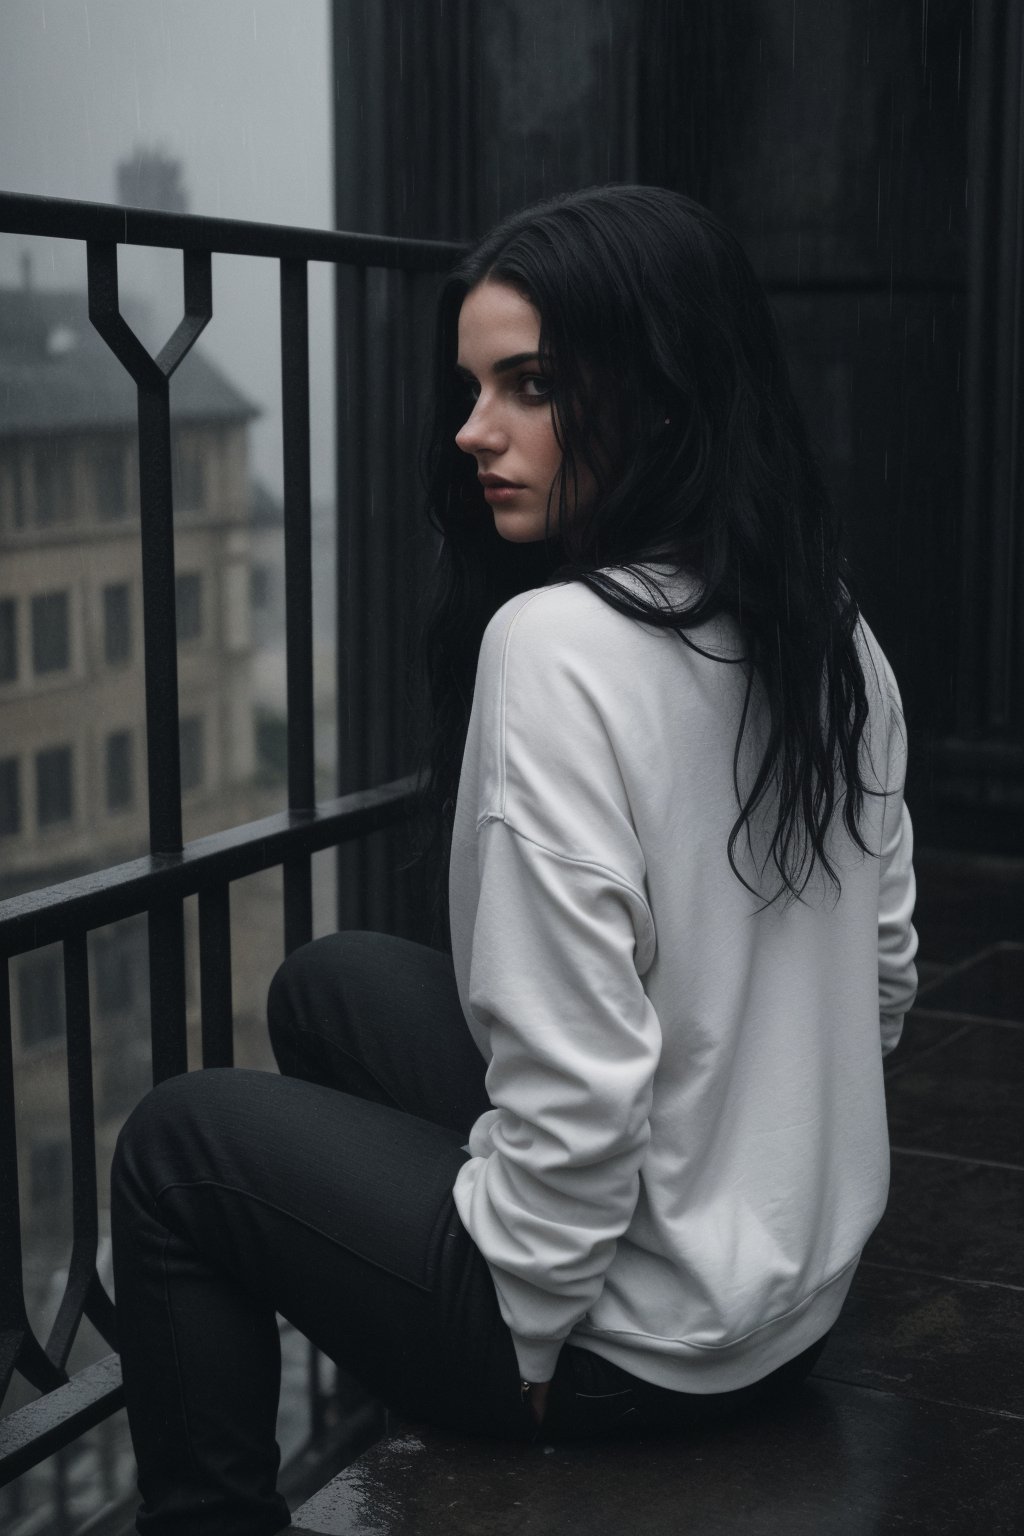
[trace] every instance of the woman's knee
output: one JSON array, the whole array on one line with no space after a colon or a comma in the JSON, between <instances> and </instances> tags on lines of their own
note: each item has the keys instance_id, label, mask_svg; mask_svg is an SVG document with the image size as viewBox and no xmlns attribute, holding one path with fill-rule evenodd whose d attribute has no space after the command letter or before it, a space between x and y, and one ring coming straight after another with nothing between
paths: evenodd
<instances>
[{"instance_id":1,"label":"woman's knee","mask_svg":"<svg viewBox=\"0 0 1024 1536\"><path fill-rule=\"evenodd\" d=\"M201 1153L207 1139L204 1129L219 1121L225 1090L231 1090L238 1074L231 1068L211 1069L180 1074L163 1082L149 1091L128 1116L117 1139L111 1170L112 1190L130 1183L138 1190L162 1184L182 1175L184 1164Z\"/></svg>"},{"instance_id":2,"label":"woman's knee","mask_svg":"<svg viewBox=\"0 0 1024 1536\"><path fill-rule=\"evenodd\" d=\"M124 1202L129 1206L149 1205L157 1193L167 1161L168 1143L179 1119L177 1108L183 1095L177 1085L185 1079L173 1078L153 1088L137 1104L122 1127L115 1146L111 1168L111 1200L114 1217Z\"/></svg>"},{"instance_id":3,"label":"woman's knee","mask_svg":"<svg viewBox=\"0 0 1024 1536\"><path fill-rule=\"evenodd\" d=\"M189 1073L169 1079L151 1088L136 1105L122 1126L115 1150L115 1160L137 1153L138 1149L159 1144L163 1141L166 1131L179 1121L182 1109L186 1107L190 1094Z\"/></svg>"},{"instance_id":4,"label":"woman's knee","mask_svg":"<svg viewBox=\"0 0 1024 1536\"><path fill-rule=\"evenodd\" d=\"M268 1022L271 1041L280 1064L281 1054L297 1036L312 1034L335 1038L345 1031L353 1007L361 1012L366 998L379 991L384 979L397 962L392 950L404 942L373 931L352 930L330 934L301 947L285 959L272 980L268 996Z\"/></svg>"},{"instance_id":5,"label":"woman's knee","mask_svg":"<svg viewBox=\"0 0 1024 1536\"><path fill-rule=\"evenodd\" d=\"M334 1021L345 1007L346 979L353 965L358 963L362 940L374 936L350 932L329 935L302 946L286 958L273 977L269 990L267 1008L270 1037L276 1051L298 1032L307 1031L327 1019Z\"/></svg>"}]
</instances>

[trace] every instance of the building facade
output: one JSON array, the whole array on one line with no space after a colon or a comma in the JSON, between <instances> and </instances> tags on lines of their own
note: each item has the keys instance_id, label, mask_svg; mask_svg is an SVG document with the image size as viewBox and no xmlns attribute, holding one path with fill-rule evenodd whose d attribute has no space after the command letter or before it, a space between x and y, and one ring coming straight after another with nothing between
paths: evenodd
<instances>
[{"instance_id":1,"label":"building facade","mask_svg":"<svg viewBox=\"0 0 1024 1536\"><path fill-rule=\"evenodd\" d=\"M147 790L135 390L90 324L83 294L35 291L27 275L21 289L0 291L0 890L7 897L137 857L147 850ZM257 774L252 684L250 488L247 431L256 409L199 351L192 354L174 380L172 438L176 549L176 598L183 809L188 837L249 820L266 809L267 785ZM16 960L12 1000L22 1162L22 1208L40 1236L40 1275L51 1267L50 1242L70 1196L61 952L57 945ZM91 935L100 1166L105 1169L117 1127L150 1081L145 921L137 918ZM198 1029L196 945L190 945L191 1030ZM257 1018L263 996L247 997L242 964L239 1016ZM259 901L246 935L262 932Z\"/></svg>"}]
</instances>

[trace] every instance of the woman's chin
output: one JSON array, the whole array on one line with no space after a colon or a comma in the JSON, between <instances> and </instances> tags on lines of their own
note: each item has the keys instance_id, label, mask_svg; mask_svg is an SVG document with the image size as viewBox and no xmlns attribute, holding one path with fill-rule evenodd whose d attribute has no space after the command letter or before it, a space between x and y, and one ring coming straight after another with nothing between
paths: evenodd
<instances>
[{"instance_id":1,"label":"woman's chin","mask_svg":"<svg viewBox=\"0 0 1024 1536\"><path fill-rule=\"evenodd\" d=\"M543 541L547 535L544 518L535 516L496 511L494 515L494 526L499 536L507 542L516 543L531 543Z\"/></svg>"}]
</instances>

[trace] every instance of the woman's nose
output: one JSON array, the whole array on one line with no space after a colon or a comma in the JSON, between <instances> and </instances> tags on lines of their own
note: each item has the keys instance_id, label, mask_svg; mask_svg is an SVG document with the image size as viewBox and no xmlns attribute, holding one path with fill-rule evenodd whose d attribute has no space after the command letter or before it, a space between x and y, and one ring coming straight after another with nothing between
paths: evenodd
<instances>
[{"instance_id":1,"label":"woman's nose","mask_svg":"<svg viewBox=\"0 0 1024 1536\"><path fill-rule=\"evenodd\" d=\"M502 451L507 445L499 422L493 409L484 404L482 398L478 398L470 415L455 436L456 445L467 454L478 454L482 452L496 453Z\"/></svg>"}]
</instances>

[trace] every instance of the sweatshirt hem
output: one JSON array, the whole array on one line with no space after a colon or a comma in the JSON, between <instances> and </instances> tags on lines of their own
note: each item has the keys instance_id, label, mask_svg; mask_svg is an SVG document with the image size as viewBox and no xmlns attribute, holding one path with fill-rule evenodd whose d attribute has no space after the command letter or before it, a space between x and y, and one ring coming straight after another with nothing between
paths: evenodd
<instances>
[{"instance_id":1,"label":"sweatshirt hem","mask_svg":"<svg viewBox=\"0 0 1024 1536\"><path fill-rule=\"evenodd\" d=\"M780 1318L761 1326L738 1341L722 1345L701 1345L603 1329L590 1325L577 1325L566 1342L601 1356L639 1379L670 1390L703 1395L734 1390L753 1384L815 1343L834 1325L849 1291L860 1255L838 1275Z\"/></svg>"},{"instance_id":2,"label":"sweatshirt hem","mask_svg":"<svg viewBox=\"0 0 1024 1536\"><path fill-rule=\"evenodd\" d=\"M558 1357L566 1340L562 1338L554 1339L525 1337L512 1331L512 1338L518 1365L522 1378L531 1382L541 1382L548 1381L553 1377Z\"/></svg>"}]
</instances>

